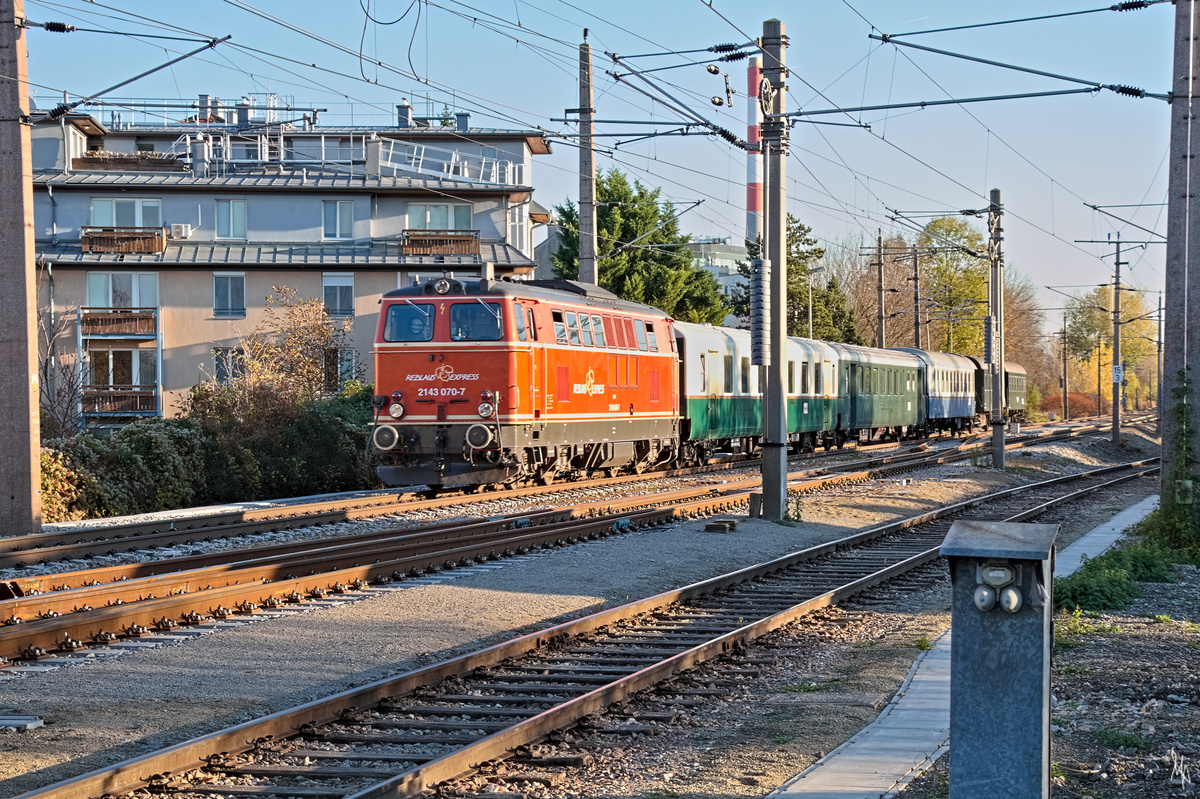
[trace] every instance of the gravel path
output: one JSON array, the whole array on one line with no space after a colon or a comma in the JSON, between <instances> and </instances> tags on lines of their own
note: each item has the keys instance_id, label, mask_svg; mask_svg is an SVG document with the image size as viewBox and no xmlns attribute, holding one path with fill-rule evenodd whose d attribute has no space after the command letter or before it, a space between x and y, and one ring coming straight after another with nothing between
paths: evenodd
<instances>
[{"instance_id":1,"label":"gravel path","mask_svg":"<svg viewBox=\"0 0 1200 799\"><path fill-rule=\"evenodd\" d=\"M0 681L0 712L43 715L45 728L0 736L0 795L10 796L172 743L573 617L756 563L888 520L1001 487L1143 456L1151 447L1143 441L1119 450L1095 438L1075 444L1046 446L1010 457L1008 473L1000 474L966 464L945 466L916 474L908 486L889 481L841 488L801 499L801 522L780 524L744 519L733 533L706 533L701 522L680 523L472 569L442 583L385 591L371 599L237 626L172 644L120 655L90 657L79 665ZM824 732L818 749L806 755L793 750L778 758L780 778L786 778L874 714L864 711ZM870 652L863 662L880 659L878 692L894 690L916 652L908 642L898 656ZM885 615L906 631L879 636L935 633L946 622L943 610L924 608L911 614L912 628L905 628L908 611ZM1096 501L1096 516L1107 514L1108 497ZM873 612L866 614L869 625L882 625ZM826 657L805 654L805 664ZM827 668L837 670L836 656Z\"/></svg>"}]
</instances>

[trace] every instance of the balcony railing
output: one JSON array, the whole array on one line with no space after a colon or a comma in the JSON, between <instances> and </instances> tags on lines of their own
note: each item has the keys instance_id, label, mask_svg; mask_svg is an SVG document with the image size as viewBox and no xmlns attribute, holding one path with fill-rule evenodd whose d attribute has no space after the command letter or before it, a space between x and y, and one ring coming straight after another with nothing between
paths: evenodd
<instances>
[{"instance_id":1,"label":"balcony railing","mask_svg":"<svg viewBox=\"0 0 1200 799\"><path fill-rule=\"evenodd\" d=\"M441 255L461 255L478 257L480 253L479 230L406 230L401 235L400 245L402 255L432 256Z\"/></svg>"},{"instance_id":2,"label":"balcony railing","mask_svg":"<svg viewBox=\"0 0 1200 799\"><path fill-rule=\"evenodd\" d=\"M85 415L110 414L158 414L157 392L154 386L129 385L119 386L85 385L83 389L83 411Z\"/></svg>"},{"instance_id":3,"label":"balcony railing","mask_svg":"<svg viewBox=\"0 0 1200 799\"><path fill-rule=\"evenodd\" d=\"M99 336L153 337L157 335L157 308L135 308L119 309L87 307L80 309L82 336Z\"/></svg>"},{"instance_id":4,"label":"balcony railing","mask_svg":"<svg viewBox=\"0 0 1200 799\"><path fill-rule=\"evenodd\" d=\"M166 249L167 229L160 227L113 227L81 226L81 247L84 253L161 253Z\"/></svg>"}]
</instances>

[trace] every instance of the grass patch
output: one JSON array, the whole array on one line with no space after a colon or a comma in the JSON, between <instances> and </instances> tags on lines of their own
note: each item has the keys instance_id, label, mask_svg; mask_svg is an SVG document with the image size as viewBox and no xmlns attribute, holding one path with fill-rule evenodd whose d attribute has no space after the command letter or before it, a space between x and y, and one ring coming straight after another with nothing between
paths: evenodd
<instances>
[{"instance_id":1,"label":"grass patch","mask_svg":"<svg viewBox=\"0 0 1200 799\"><path fill-rule=\"evenodd\" d=\"M1104 728L1096 731L1096 737L1102 744L1110 748L1148 749L1151 743L1138 734Z\"/></svg>"},{"instance_id":2,"label":"grass patch","mask_svg":"<svg viewBox=\"0 0 1200 799\"><path fill-rule=\"evenodd\" d=\"M1078 608L1093 610L1122 609L1141 594L1135 582L1176 582L1170 557L1163 550L1143 544L1111 550L1094 559L1085 559L1083 565L1075 574L1054 580L1054 596L1056 608L1060 610Z\"/></svg>"},{"instance_id":3,"label":"grass patch","mask_svg":"<svg viewBox=\"0 0 1200 799\"><path fill-rule=\"evenodd\" d=\"M861 641L855 644L855 647L862 649L874 647L877 643L873 640L864 640L866 641Z\"/></svg>"},{"instance_id":4,"label":"grass patch","mask_svg":"<svg viewBox=\"0 0 1200 799\"><path fill-rule=\"evenodd\" d=\"M1191 649L1200 649L1200 642L1190 642L1186 644L1185 643L1185 647Z\"/></svg>"},{"instance_id":5,"label":"grass patch","mask_svg":"<svg viewBox=\"0 0 1200 799\"><path fill-rule=\"evenodd\" d=\"M836 685L842 681L839 677L825 683L809 682L779 686L776 690L777 693L808 693L817 692Z\"/></svg>"},{"instance_id":6,"label":"grass patch","mask_svg":"<svg viewBox=\"0 0 1200 799\"><path fill-rule=\"evenodd\" d=\"M1122 630L1119 625L1098 623L1093 620L1098 618L1098 614L1093 613L1085 614L1081 607L1076 606L1073 611L1060 613L1054 618L1054 647L1060 649L1067 649L1083 645L1082 636L1089 634L1120 634Z\"/></svg>"},{"instance_id":7,"label":"grass patch","mask_svg":"<svg viewBox=\"0 0 1200 799\"><path fill-rule=\"evenodd\" d=\"M794 736L780 735L782 736L777 736L772 739L772 743L779 745L785 745L792 742L794 740Z\"/></svg>"},{"instance_id":8,"label":"grass patch","mask_svg":"<svg viewBox=\"0 0 1200 799\"><path fill-rule=\"evenodd\" d=\"M1065 665L1060 670L1062 674L1083 675L1088 675L1093 673L1092 669L1070 665Z\"/></svg>"},{"instance_id":9,"label":"grass patch","mask_svg":"<svg viewBox=\"0 0 1200 799\"><path fill-rule=\"evenodd\" d=\"M932 649L933 645L927 634L922 634L914 643L915 648L924 651Z\"/></svg>"}]
</instances>

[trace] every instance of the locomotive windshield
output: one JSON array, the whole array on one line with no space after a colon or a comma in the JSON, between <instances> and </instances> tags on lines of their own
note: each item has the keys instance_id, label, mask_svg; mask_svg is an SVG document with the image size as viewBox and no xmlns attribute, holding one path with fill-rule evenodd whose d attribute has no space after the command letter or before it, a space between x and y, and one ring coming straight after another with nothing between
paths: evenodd
<instances>
[{"instance_id":1,"label":"locomotive windshield","mask_svg":"<svg viewBox=\"0 0 1200 799\"><path fill-rule=\"evenodd\" d=\"M431 341L433 334L434 306L430 303L421 303L406 302L391 305L388 309L383 339L389 342L416 342Z\"/></svg>"},{"instance_id":2,"label":"locomotive windshield","mask_svg":"<svg viewBox=\"0 0 1200 799\"><path fill-rule=\"evenodd\" d=\"M500 303L478 301L469 303L456 303L450 307L450 321L451 339L457 341L496 341L502 338L502 319Z\"/></svg>"}]
</instances>

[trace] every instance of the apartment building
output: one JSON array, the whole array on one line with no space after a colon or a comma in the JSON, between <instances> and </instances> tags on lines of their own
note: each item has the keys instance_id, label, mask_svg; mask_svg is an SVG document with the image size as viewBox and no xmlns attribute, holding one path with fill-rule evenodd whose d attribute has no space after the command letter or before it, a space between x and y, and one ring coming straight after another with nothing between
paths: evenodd
<instances>
[{"instance_id":1,"label":"apartment building","mask_svg":"<svg viewBox=\"0 0 1200 799\"><path fill-rule=\"evenodd\" d=\"M407 103L399 104L394 126L325 126L318 123L319 109L298 109L274 99L226 102L202 94L196 102L140 101L121 110L36 115L33 130L35 224L43 327L58 333L42 351L47 363L44 392L60 404L76 401L82 421L91 428L111 427L141 416L175 414L186 391L200 380L229 376L239 336L262 322L265 299L275 286L289 286L303 298L322 298L331 316L351 322L350 348L325 355L328 386L356 372L371 376L370 352L381 294L439 273L478 274L488 263L497 275L523 276L533 272L532 227L549 216L532 202L532 157L551 152L541 131L472 128L468 114L418 118Z\"/></svg>"}]
</instances>

